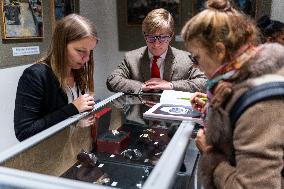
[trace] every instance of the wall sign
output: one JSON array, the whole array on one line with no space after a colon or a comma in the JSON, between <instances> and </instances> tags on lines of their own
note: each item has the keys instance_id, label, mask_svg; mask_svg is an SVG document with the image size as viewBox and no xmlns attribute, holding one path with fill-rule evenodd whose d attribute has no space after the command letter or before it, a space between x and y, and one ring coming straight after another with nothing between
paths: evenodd
<instances>
[{"instance_id":1,"label":"wall sign","mask_svg":"<svg viewBox=\"0 0 284 189\"><path fill-rule=\"evenodd\" d=\"M13 54L13 56L20 56L29 55L40 54L39 46L30 46L28 47L16 47L12 48Z\"/></svg>"}]
</instances>

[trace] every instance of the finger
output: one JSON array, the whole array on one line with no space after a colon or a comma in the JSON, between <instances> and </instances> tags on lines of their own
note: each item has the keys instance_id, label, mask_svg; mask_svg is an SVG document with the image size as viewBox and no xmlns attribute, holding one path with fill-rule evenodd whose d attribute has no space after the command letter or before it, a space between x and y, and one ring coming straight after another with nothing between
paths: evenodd
<instances>
[{"instance_id":1,"label":"finger","mask_svg":"<svg viewBox=\"0 0 284 189\"><path fill-rule=\"evenodd\" d=\"M93 101L87 101L87 105L90 106L94 106L95 104L95 102Z\"/></svg>"},{"instance_id":2,"label":"finger","mask_svg":"<svg viewBox=\"0 0 284 189\"><path fill-rule=\"evenodd\" d=\"M207 97L207 94L199 92L196 92L194 96L194 97L199 98Z\"/></svg>"},{"instance_id":3,"label":"finger","mask_svg":"<svg viewBox=\"0 0 284 189\"><path fill-rule=\"evenodd\" d=\"M146 82L158 82L162 80L159 78L152 78Z\"/></svg>"},{"instance_id":4,"label":"finger","mask_svg":"<svg viewBox=\"0 0 284 189\"><path fill-rule=\"evenodd\" d=\"M81 96L84 98L88 98L90 95L86 93L83 95Z\"/></svg>"},{"instance_id":5,"label":"finger","mask_svg":"<svg viewBox=\"0 0 284 189\"><path fill-rule=\"evenodd\" d=\"M93 109L93 106L89 105L87 105L84 107L84 111L89 111Z\"/></svg>"},{"instance_id":6,"label":"finger","mask_svg":"<svg viewBox=\"0 0 284 189\"><path fill-rule=\"evenodd\" d=\"M142 91L149 91L150 90L149 86L145 85L142 89L144 90Z\"/></svg>"},{"instance_id":7,"label":"finger","mask_svg":"<svg viewBox=\"0 0 284 189\"><path fill-rule=\"evenodd\" d=\"M87 94L82 95L86 97L86 98L91 97L93 98L93 96L89 94L85 93Z\"/></svg>"},{"instance_id":8,"label":"finger","mask_svg":"<svg viewBox=\"0 0 284 189\"><path fill-rule=\"evenodd\" d=\"M191 105L194 106L195 106L195 97L192 97L190 100Z\"/></svg>"},{"instance_id":9,"label":"finger","mask_svg":"<svg viewBox=\"0 0 284 189\"><path fill-rule=\"evenodd\" d=\"M197 137L201 138L202 137L206 134L205 133L204 129L199 129L197 133Z\"/></svg>"},{"instance_id":10,"label":"finger","mask_svg":"<svg viewBox=\"0 0 284 189\"><path fill-rule=\"evenodd\" d=\"M197 98L195 102L200 106L203 106L207 103L205 102L200 98Z\"/></svg>"},{"instance_id":11,"label":"finger","mask_svg":"<svg viewBox=\"0 0 284 189\"><path fill-rule=\"evenodd\" d=\"M94 100L93 96L89 96L84 98L86 99L84 100L89 101L94 101Z\"/></svg>"},{"instance_id":12,"label":"finger","mask_svg":"<svg viewBox=\"0 0 284 189\"><path fill-rule=\"evenodd\" d=\"M195 101L199 98L203 96L203 93L197 92L196 92L192 95L191 100L192 101L190 102L195 103Z\"/></svg>"},{"instance_id":13,"label":"finger","mask_svg":"<svg viewBox=\"0 0 284 189\"><path fill-rule=\"evenodd\" d=\"M150 86L157 85L157 82L153 82L155 81L146 83L146 86Z\"/></svg>"},{"instance_id":14,"label":"finger","mask_svg":"<svg viewBox=\"0 0 284 189\"><path fill-rule=\"evenodd\" d=\"M192 97L193 100L194 98L199 96L200 94L200 92L195 92Z\"/></svg>"},{"instance_id":15,"label":"finger","mask_svg":"<svg viewBox=\"0 0 284 189\"><path fill-rule=\"evenodd\" d=\"M154 81L155 78L153 78L144 82L146 84L148 84Z\"/></svg>"},{"instance_id":16,"label":"finger","mask_svg":"<svg viewBox=\"0 0 284 189\"><path fill-rule=\"evenodd\" d=\"M151 85L150 87L149 85L149 89L153 90L157 90L161 88L157 85Z\"/></svg>"}]
</instances>

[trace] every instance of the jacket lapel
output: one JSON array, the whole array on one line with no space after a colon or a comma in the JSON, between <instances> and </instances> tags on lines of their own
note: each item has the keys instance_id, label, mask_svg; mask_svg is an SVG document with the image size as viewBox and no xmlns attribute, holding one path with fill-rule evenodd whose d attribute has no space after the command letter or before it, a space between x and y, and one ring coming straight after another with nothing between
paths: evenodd
<instances>
[{"instance_id":1,"label":"jacket lapel","mask_svg":"<svg viewBox=\"0 0 284 189\"><path fill-rule=\"evenodd\" d=\"M141 57L142 56L140 60L141 62L140 61L140 66L141 74L143 81L146 81L150 79L150 61L147 48L141 53Z\"/></svg>"},{"instance_id":2,"label":"jacket lapel","mask_svg":"<svg viewBox=\"0 0 284 189\"><path fill-rule=\"evenodd\" d=\"M165 58L164 67L163 80L170 81L171 81L173 73L175 61L175 58L172 51L171 47L169 47L167 53L167 54Z\"/></svg>"}]
</instances>

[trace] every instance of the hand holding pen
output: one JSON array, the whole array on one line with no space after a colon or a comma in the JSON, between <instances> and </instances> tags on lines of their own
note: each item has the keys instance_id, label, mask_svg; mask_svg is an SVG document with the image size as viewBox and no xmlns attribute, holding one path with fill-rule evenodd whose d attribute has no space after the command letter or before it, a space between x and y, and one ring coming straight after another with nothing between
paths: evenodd
<instances>
[{"instance_id":1,"label":"hand holding pen","mask_svg":"<svg viewBox=\"0 0 284 189\"><path fill-rule=\"evenodd\" d=\"M191 103L193 108L198 111L202 113L205 111L205 106L208 99L207 96L207 94L198 92L195 92L190 100Z\"/></svg>"}]
</instances>

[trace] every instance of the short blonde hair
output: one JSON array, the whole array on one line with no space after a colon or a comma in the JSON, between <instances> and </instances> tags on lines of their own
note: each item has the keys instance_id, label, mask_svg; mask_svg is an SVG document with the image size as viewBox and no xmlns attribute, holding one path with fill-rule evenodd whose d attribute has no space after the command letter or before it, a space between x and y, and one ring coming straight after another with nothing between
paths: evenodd
<instances>
[{"instance_id":1,"label":"short blonde hair","mask_svg":"<svg viewBox=\"0 0 284 189\"><path fill-rule=\"evenodd\" d=\"M171 36L174 32L174 20L170 12L162 8L158 9L155 9L148 13L144 20L143 21L142 26L142 30L143 34L153 34L159 31L160 30L165 30L171 34Z\"/></svg>"}]
</instances>

